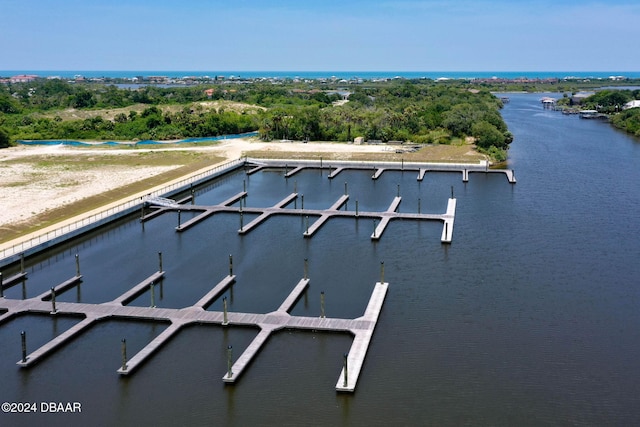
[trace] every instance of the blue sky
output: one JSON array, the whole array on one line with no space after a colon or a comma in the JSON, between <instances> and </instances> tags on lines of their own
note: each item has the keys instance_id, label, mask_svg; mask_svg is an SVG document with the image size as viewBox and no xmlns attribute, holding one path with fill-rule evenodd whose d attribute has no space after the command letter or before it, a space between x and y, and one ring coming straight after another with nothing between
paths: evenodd
<instances>
[{"instance_id":1,"label":"blue sky","mask_svg":"<svg viewBox=\"0 0 640 427\"><path fill-rule=\"evenodd\" d=\"M246 70L347 71L640 71L640 0L533 0L529 1L509 0L341 0L284 0L280 1L256 0L126 0L0 0L0 47L0 70L184 70L203 71Z\"/></svg>"}]
</instances>

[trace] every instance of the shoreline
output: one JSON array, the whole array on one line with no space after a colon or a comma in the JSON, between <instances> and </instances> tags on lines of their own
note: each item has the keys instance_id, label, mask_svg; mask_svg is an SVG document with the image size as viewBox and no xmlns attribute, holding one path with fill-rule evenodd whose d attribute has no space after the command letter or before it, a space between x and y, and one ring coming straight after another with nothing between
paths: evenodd
<instances>
[{"instance_id":1,"label":"shoreline","mask_svg":"<svg viewBox=\"0 0 640 427\"><path fill-rule=\"evenodd\" d=\"M96 209L83 208L83 201L100 196L119 188L133 187L142 180L168 173L173 175L165 183L188 176L190 172L177 176L174 172L182 167L204 161L208 168L249 155L254 157L317 158L324 156L325 160L386 161L449 162L472 163L487 158L474 150L472 144L457 146L426 146L421 148L419 153L398 153L405 145L360 145L330 142L263 142L241 138L236 138L200 146L180 146L170 145L130 149L126 146L118 147L77 147L61 145L20 145L0 150L0 187L6 190L0 192L0 237L0 246L4 246L32 234L41 234L43 230L83 216ZM78 206L77 211L62 217L55 217L55 211L66 206ZM166 164L156 165L144 164L151 159L162 159L165 163L170 156L177 162L170 167ZM105 201L97 210L127 199L137 190L116 200Z\"/></svg>"}]
</instances>

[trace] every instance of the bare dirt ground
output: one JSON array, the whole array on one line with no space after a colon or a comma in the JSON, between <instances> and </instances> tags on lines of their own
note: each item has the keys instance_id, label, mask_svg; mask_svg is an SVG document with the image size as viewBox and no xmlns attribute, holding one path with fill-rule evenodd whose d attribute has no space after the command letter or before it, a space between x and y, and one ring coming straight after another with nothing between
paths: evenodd
<instances>
[{"instance_id":1,"label":"bare dirt ground","mask_svg":"<svg viewBox=\"0 0 640 427\"><path fill-rule=\"evenodd\" d=\"M121 148L80 148L60 145L48 146L18 146L0 150L0 242L4 242L19 235L97 207L82 202L93 198L95 203L106 204L114 200L95 199L104 194L113 193L112 197L124 197L143 190L144 185L152 186L208 166L244 156L274 158L315 158L355 160L438 161L475 162L484 157L475 152L471 145L426 147L414 153L403 153L406 147L381 145L358 145L338 143L262 142L245 139L229 139L214 145L198 146L180 146L170 144L141 149L126 144Z\"/></svg>"}]
</instances>

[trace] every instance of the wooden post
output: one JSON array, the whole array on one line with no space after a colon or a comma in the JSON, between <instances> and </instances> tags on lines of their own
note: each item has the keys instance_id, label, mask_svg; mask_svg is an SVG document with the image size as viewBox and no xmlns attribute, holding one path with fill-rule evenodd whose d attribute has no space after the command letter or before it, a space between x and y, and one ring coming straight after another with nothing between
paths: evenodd
<instances>
[{"instance_id":1,"label":"wooden post","mask_svg":"<svg viewBox=\"0 0 640 427\"><path fill-rule=\"evenodd\" d=\"M2 272L0 272L0 298L2 298L4 297L3 288L3 283Z\"/></svg>"},{"instance_id":2,"label":"wooden post","mask_svg":"<svg viewBox=\"0 0 640 427\"><path fill-rule=\"evenodd\" d=\"M306 219L306 230L305 234L309 235L309 217L307 214Z\"/></svg>"},{"instance_id":3,"label":"wooden post","mask_svg":"<svg viewBox=\"0 0 640 427\"><path fill-rule=\"evenodd\" d=\"M191 184L190 195L191 193L191 204L194 205L195 203L195 190L193 188L193 184Z\"/></svg>"},{"instance_id":4,"label":"wooden post","mask_svg":"<svg viewBox=\"0 0 640 427\"><path fill-rule=\"evenodd\" d=\"M52 310L51 314L55 314L57 313L55 299L55 288L53 287L52 286L51 291Z\"/></svg>"},{"instance_id":5,"label":"wooden post","mask_svg":"<svg viewBox=\"0 0 640 427\"><path fill-rule=\"evenodd\" d=\"M150 291L151 303L150 307L153 308L155 308L156 307L155 302L155 297L154 282L150 283Z\"/></svg>"},{"instance_id":6,"label":"wooden post","mask_svg":"<svg viewBox=\"0 0 640 427\"><path fill-rule=\"evenodd\" d=\"M22 357L22 361L24 364L27 360L27 356L26 339L26 334L24 330L22 331L21 332L21 339Z\"/></svg>"},{"instance_id":7,"label":"wooden post","mask_svg":"<svg viewBox=\"0 0 640 427\"><path fill-rule=\"evenodd\" d=\"M162 272L163 270L163 265L162 252L158 252L159 264L159 272Z\"/></svg>"},{"instance_id":8,"label":"wooden post","mask_svg":"<svg viewBox=\"0 0 640 427\"><path fill-rule=\"evenodd\" d=\"M304 194L302 194L301 197L301 209L305 210L304 209Z\"/></svg>"},{"instance_id":9,"label":"wooden post","mask_svg":"<svg viewBox=\"0 0 640 427\"><path fill-rule=\"evenodd\" d=\"M384 283L384 261L381 261L380 266L381 264L381 270L380 275L381 273L380 282L380 283Z\"/></svg>"},{"instance_id":10,"label":"wooden post","mask_svg":"<svg viewBox=\"0 0 640 427\"><path fill-rule=\"evenodd\" d=\"M243 192L246 192L246 181L247 180L243 179Z\"/></svg>"},{"instance_id":11,"label":"wooden post","mask_svg":"<svg viewBox=\"0 0 640 427\"><path fill-rule=\"evenodd\" d=\"M20 272L23 273L25 272L24 261L24 253L21 253L20 258Z\"/></svg>"},{"instance_id":12,"label":"wooden post","mask_svg":"<svg viewBox=\"0 0 640 427\"><path fill-rule=\"evenodd\" d=\"M348 194L347 189L347 182L345 182L344 185L344 194L346 195Z\"/></svg>"},{"instance_id":13,"label":"wooden post","mask_svg":"<svg viewBox=\"0 0 640 427\"><path fill-rule=\"evenodd\" d=\"M222 325L224 326L228 325L228 315L227 296L223 297L223 321Z\"/></svg>"},{"instance_id":14,"label":"wooden post","mask_svg":"<svg viewBox=\"0 0 640 427\"><path fill-rule=\"evenodd\" d=\"M344 361L343 365L344 371L344 376L343 387L347 387L348 383L348 353L344 353Z\"/></svg>"},{"instance_id":15,"label":"wooden post","mask_svg":"<svg viewBox=\"0 0 640 427\"><path fill-rule=\"evenodd\" d=\"M233 274L233 258L231 253L229 256L229 276L232 276Z\"/></svg>"},{"instance_id":16,"label":"wooden post","mask_svg":"<svg viewBox=\"0 0 640 427\"><path fill-rule=\"evenodd\" d=\"M401 170L404 171L404 160L405 159L401 158Z\"/></svg>"},{"instance_id":17,"label":"wooden post","mask_svg":"<svg viewBox=\"0 0 640 427\"><path fill-rule=\"evenodd\" d=\"M232 370L232 346L230 345L228 345L227 352L227 366L228 364L227 378L232 378L233 373Z\"/></svg>"},{"instance_id":18,"label":"wooden post","mask_svg":"<svg viewBox=\"0 0 640 427\"><path fill-rule=\"evenodd\" d=\"M306 280L308 277L308 260L306 257L304 260L304 279Z\"/></svg>"},{"instance_id":19,"label":"wooden post","mask_svg":"<svg viewBox=\"0 0 640 427\"><path fill-rule=\"evenodd\" d=\"M182 226L181 225L181 211L179 208L177 212L178 214L178 227Z\"/></svg>"},{"instance_id":20,"label":"wooden post","mask_svg":"<svg viewBox=\"0 0 640 427\"><path fill-rule=\"evenodd\" d=\"M325 296L324 291L321 291L321 318L325 318Z\"/></svg>"},{"instance_id":21,"label":"wooden post","mask_svg":"<svg viewBox=\"0 0 640 427\"><path fill-rule=\"evenodd\" d=\"M323 164L323 160L321 156L320 159L320 168L322 172Z\"/></svg>"},{"instance_id":22,"label":"wooden post","mask_svg":"<svg viewBox=\"0 0 640 427\"><path fill-rule=\"evenodd\" d=\"M243 213L241 210L240 215L240 231L243 231Z\"/></svg>"},{"instance_id":23,"label":"wooden post","mask_svg":"<svg viewBox=\"0 0 640 427\"><path fill-rule=\"evenodd\" d=\"M422 199L418 198L418 214L422 213L421 212L421 200Z\"/></svg>"},{"instance_id":24,"label":"wooden post","mask_svg":"<svg viewBox=\"0 0 640 427\"><path fill-rule=\"evenodd\" d=\"M76 267L76 276L80 276L80 267L79 254L77 254L75 255Z\"/></svg>"},{"instance_id":25,"label":"wooden post","mask_svg":"<svg viewBox=\"0 0 640 427\"><path fill-rule=\"evenodd\" d=\"M376 235L377 222L374 218L373 223L373 236L375 239Z\"/></svg>"},{"instance_id":26,"label":"wooden post","mask_svg":"<svg viewBox=\"0 0 640 427\"><path fill-rule=\"evenodd\" d=\"M397 184L397 197L400 197L400 184Z\"/></svg>"},{"instance_id":27,"label":"wooden post","mask_svg":"<svg viewBox=\"0 0 640 427\"><path fill-rule=\"evenodd\" d=\"M126 371L127 369L127 361L126 344L126 340L124 337L121 341L122 362L122 368L121 366L122 371Z\"/></svg>"},{"instance_id":28,"label":"wooden post","mask_svg":"<svg viewBox=\"0 0 640 427\"><path fill-rule=\"evenodd\" d=\"M454 188L455 187L451 186L451 199L455 198L454 197Z\"/></svg>"},{"instance_id":29,"label":"wooden post","mask_svg":"<svg viewBox=\"0 0 640 427\"><path fill-rule=\"evenodd\" d=\"M356 200L355 203L355 214L357 218L358 216L358 200Z\"/></svg>"}]
</instances>

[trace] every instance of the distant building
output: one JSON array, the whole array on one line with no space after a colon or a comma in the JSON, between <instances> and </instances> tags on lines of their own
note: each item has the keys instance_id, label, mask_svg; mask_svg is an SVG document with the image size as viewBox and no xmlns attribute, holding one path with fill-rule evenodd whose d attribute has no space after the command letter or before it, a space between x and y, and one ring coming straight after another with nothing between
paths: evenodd
<instances>
[{"instance_id":1,"label":"distant building","mask_svg":"<svg viewBox=\"0 0 640 427\"><path fill-rule=\"evenodd\" d=\"M549 97L543 97L541 100L541 102L544 108L548 108L551 109L555 106L556 100L556 99Z\"/></svg>"},{"instance_id":2,"label":"distant building","mask_svg":"<svg viewBox=\"0 0 640 427\"><path fill-rule=\"evenodd\" d=\"M31 82L37 79L39 77L36 75L17 75L15 76L14 76L9 79L10 83L26 83Z\"/></svg>"},{"instance_id":3,"label":"distant building","mask_svg":"<svg viewBox=\"0 0 640 427\"><path fill-rule=\"evenodd\" d=\"M587 98L595 94L595 92L578 92L571 97L571 100L572 104L580 104Z\"/></svg>"},{"instance_id":4,"label":"distant building","mask_svg":"<svg viewBox=\"0 0 640 427\"><path fill-rule=\"evenodd\" d=\"M623 110L634 108L640 108L640 100L634 100L627 103L623 106Z\"/></svg>"}]
</instances>

